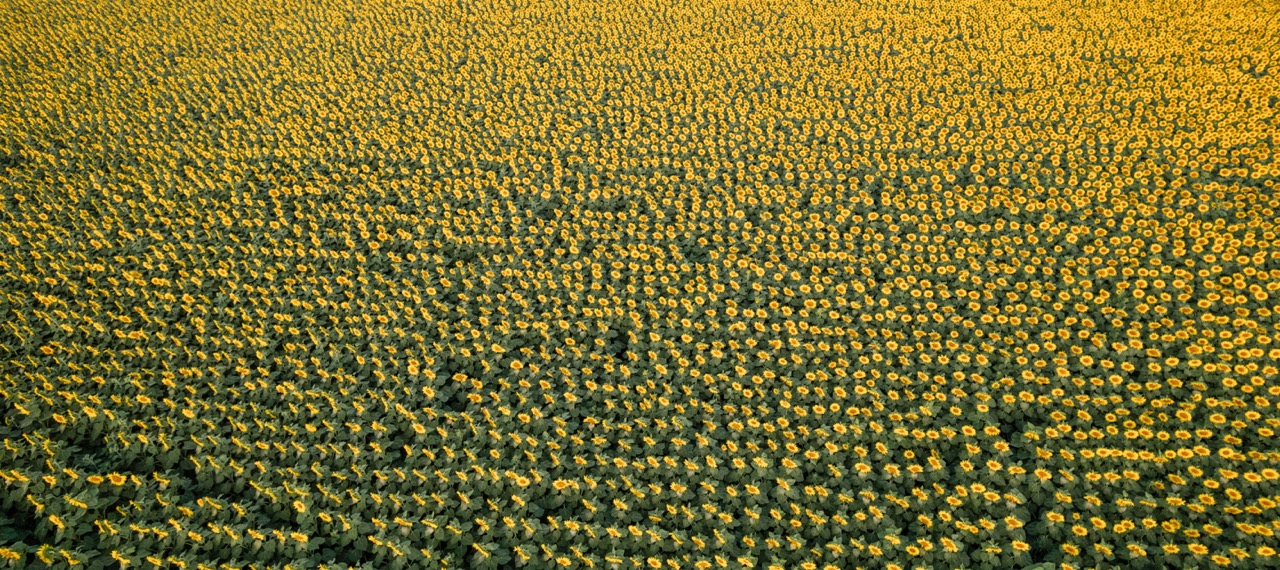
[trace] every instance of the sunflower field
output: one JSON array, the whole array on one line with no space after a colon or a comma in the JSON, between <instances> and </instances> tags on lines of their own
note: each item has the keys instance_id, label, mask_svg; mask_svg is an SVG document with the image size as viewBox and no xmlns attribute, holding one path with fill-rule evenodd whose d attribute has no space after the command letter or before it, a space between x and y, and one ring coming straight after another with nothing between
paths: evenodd
<instances>
[{"instance_id":1,"label":"sunflower field","mask_svg":"<svg viewBox=\"0 0 1280 570\"><path fill-rule=\"evenodd\" d=\"M1280 9L1274 0L904 0L74 0L5 0L0 14L0 569L625 568L677 569L1268 568L1280 567L1280 258L1277 141L1280 125Z\"/></svg>"}]
</instances>

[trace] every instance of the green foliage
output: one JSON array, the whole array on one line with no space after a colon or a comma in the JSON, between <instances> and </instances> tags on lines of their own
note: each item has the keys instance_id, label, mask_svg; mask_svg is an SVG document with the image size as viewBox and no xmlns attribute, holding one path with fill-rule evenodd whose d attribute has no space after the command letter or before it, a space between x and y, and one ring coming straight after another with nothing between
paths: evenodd
<instances>
[{"instance_id":1,"label":"green foliage","mask_svg":"<svg viewBox=\"0 0 1280 570\"><path fill-rule=\"evenodd\" d=\"M1277 80L1268 70L1276 21L1263 5L1045 1L1034 5L804 1L369 2L153 2L12 0L0 9L0 533L0 568L876 568L1189 568L1274 566L1276 541L1280 257L1274 153Z\"/></svg>"}]
</instances>

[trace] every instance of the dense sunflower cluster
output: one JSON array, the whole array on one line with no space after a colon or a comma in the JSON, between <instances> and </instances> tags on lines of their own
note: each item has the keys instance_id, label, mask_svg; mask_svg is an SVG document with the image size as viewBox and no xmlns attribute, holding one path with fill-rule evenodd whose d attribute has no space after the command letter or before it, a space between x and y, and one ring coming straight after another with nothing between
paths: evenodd
<instances>
[{"instance_id":1,"label":"dense sunflower cluster","mask_svg":"<svg viewBox=\"0 0 1280 570\"><path fill-rule=\"evenodd\" d=\"M1280 529L1280 301L1276 140L1280 108L1279 23L1267 2L1199 1L846 2L798 0L219 1L15 0L0 5L0 516L0 567L121 568L774 568L1275 567Z\"/></svg>"}]
</instances>

